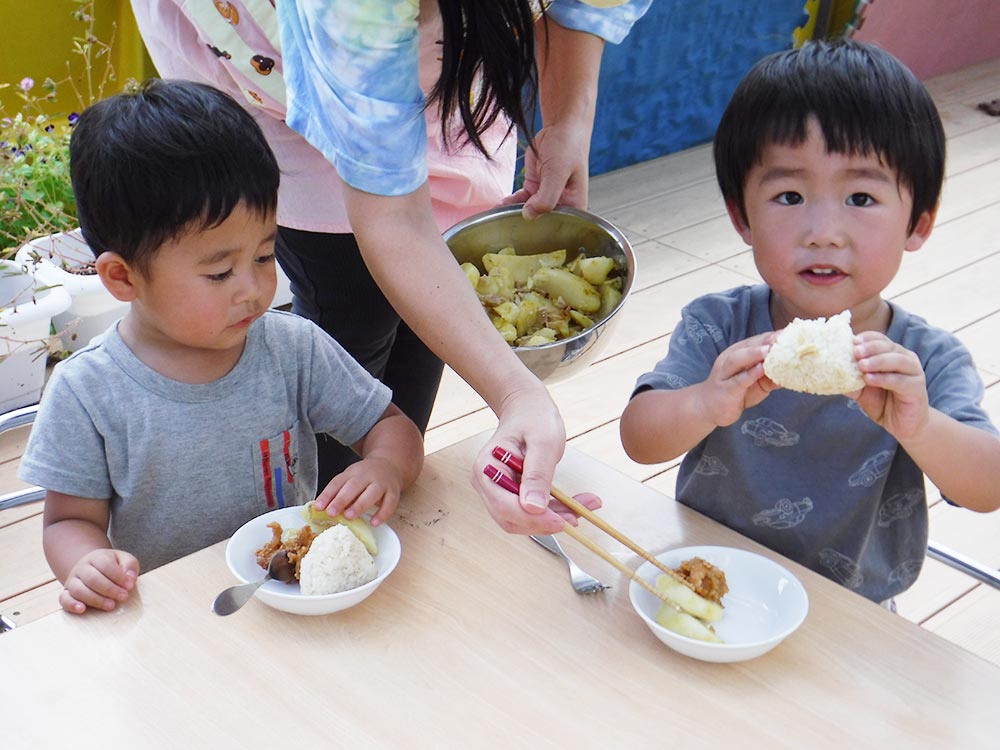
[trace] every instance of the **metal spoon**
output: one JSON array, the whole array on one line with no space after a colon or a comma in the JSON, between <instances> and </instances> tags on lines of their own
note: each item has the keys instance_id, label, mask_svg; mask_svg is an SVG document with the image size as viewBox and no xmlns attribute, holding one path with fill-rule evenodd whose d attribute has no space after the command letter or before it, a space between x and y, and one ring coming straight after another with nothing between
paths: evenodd
<instances>
[{"instance_id":1,"label":"metal spoon","mask_svg":"<svg viewBox=\"0 0 1000 750\"><path fill-rule=\"evenodd\" d=\"M221 592L216 598L213 604L212 609L215 614L222 616L230 615L247 603L257 589L268 580L276 580L287 583L294 581L294 567L288 559L286 550L279 550L271 559L265 576L258 580L230 587Z\"/></svg>"}]
</instances>

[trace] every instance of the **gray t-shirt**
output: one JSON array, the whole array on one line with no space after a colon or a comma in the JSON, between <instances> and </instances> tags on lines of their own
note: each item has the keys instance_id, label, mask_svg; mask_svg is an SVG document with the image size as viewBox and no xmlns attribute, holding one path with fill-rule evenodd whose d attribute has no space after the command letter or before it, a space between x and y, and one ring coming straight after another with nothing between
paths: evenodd
<instances>
[{"instance_id":1,"label":"gray t-shirt","mask_svg":"<svg viewBox=\"0 0 1000 750\"><path fill-rule=\"evenodd\" d=\"M922 471L889 433L868 418L852 400L842 396L817 396L780 389L746 412L734 425L716 429L684 456L677 482L677 500L873 600L882 601L908 588L917 578L927 549L928 517ZM677 389L706 380L717 355L736 342L773 330L769 312L770 289L759 284L701 297L686 307L671 339L667 356L638 380L636 389ZM981 404L985 390L969 354L956 337L893 305L888 337L918 355L925 371L930 405L957 420L997 434Z\"/></svg>"},{"instance_id":2,"label":"gray t-shirt","mask_svg":"<svg viewBox=\"0 0 1000 750\"><path fill-rule=\"evenodd\" d=\"M244 352L236 366L225 376L208 384L185 384L164 377L137 360L115 328L56 367L47 386L20 465L19 478L50 490L111 503L109 536L114 546L137 555L144 572L232 535L244 522L275 507L305 503L316 495L317 455L314 433L328 433L347 446L359 441L373 427L390 403L391 391L372 377L319 327L296 315L271 310L250 327Z\"/></svg>"}]
</instances>

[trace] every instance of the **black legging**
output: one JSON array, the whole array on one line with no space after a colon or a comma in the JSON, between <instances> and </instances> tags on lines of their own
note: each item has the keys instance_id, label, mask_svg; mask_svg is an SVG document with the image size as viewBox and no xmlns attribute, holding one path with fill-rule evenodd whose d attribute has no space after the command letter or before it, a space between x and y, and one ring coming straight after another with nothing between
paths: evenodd
<instances>
[{"instance_id":1,"label":"black legging","mask_svg":"<svg viewBox=\"0 0 1000 750\"><path fill-rule=\"evenodd\" d=\"M279 227L276 244L276 257L290 281L294 312L315 322L332 336L373 375L392 389L394 402L424 432L435 400L444 364L426 347L400 318L371 277L352 234L326 234ZM319 490L359 457L352 450L325 434L318 434Z\"/></svg>"}]
</instances>

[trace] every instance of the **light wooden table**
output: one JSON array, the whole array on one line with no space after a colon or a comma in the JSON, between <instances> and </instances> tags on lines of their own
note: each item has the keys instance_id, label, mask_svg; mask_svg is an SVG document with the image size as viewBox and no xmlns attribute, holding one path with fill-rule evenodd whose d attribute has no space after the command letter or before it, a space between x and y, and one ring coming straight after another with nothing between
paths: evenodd
<instances>
[{"instance_id":1,"label":"light wooden table","mask_svg":"<svg viewBox=\"0 0 1000 750\"><path fill-rule=\"evenodd\" d=\"M581 565L614 585L602 595L579 596L571 591L563 563L525 538L504 534L490 519L467 481L480 435L434 454L392 524L402 540L403 556L398 569L374 595L352 610L321 618L289 616L253 601L233 617L219 618L209 611L215 593L232 583L221 543L140 577L139 597L119 611L76 617L57 612L0 637L0 666L5 690L0 709L5 747L216 747L645 748L976 748L997 747L996 695L1000 695L1000 669L786 560L808 589L811 607L804 626L775 650L757 660L728 666L698 662L672 652L653 637L629 605L625 578L597 557L567 543ZM777 556L572 449L559 468L557 484L570 492L595 491L605 499L604 517L652 551L686 544L727 544ZM585 531L634 568L636 557L584 523Z\"/></svg>"}]
</instances>

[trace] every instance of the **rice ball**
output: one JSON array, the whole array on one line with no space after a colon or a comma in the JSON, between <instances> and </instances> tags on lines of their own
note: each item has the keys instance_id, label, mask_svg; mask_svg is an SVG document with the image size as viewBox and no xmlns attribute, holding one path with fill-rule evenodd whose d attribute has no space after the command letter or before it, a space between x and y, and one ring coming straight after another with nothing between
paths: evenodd
<instances>
[{"instance_id":1,"label":"rice ball","mask_svg":"<svg viewBox=\"0 0 1000 750\"><path fill-rule=\"evenodd\" d=\"M337 524L321 532L313 541L311 547L301 561L300 574L300 591L306 595L323 595L341 592L358 587L377 578L377 566L362 542L345 525Z\"/></svg>"},{"instance_id":2,"label":"rice ball","mask_svg":"<svg viewBox=\"0 0 1000 750\"><path fill-rule=\"evenodd\" d=\"M862 389L865 384L854 356L854 334L850 326L851 312L846 310L827 319L804 320L797 318L780 332L764 361L764 372L772 381L783 388L818 395L834 395L848 393Z\"/></svg>"}]
</instances>

